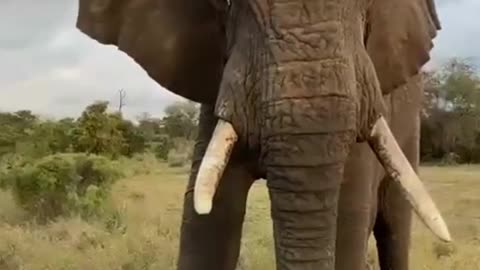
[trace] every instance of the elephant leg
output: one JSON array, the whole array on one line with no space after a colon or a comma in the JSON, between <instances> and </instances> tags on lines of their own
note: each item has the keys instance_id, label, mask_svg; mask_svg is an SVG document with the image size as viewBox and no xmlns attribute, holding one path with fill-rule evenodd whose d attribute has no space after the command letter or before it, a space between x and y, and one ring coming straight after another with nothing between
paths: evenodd
<instances>
[{"instance_id":1,"label":"elephant leg","mask_svg":"<svg viewBox=\"0 0 480 270\"><path fill-rule=\"evenodd\" d=\"M339 208L336 250L336 270L365 270L367 262L368 242L373 217L372 216L376 211L375 207L376 205L376 190L378 181L375 181L381 172L381 168L375 156L367 143L359 143L353 147L345 167L344 181L341 187L339 203Z\"/></svg>"},{"instance_id":2,"label":"elephant leg","mask_svg":"<svg viewBox=\"0 0 480 270\"><path fill-rule=\"evenodd\" d=\"M210 215L200 216L195 212L193 204L193 191L196 177L202 159L216 123L213 108L202 104L200 120L199 132L194 151L191 174L184 199L183 217L181 226L180 247L177 270L235 270L240 250L240 243L248 192L254 180L235 148L232 158L224 172L223 178L218 187L215 199L214 207Z\"/></svg>"},{"instance_id":3,"label":"elephant leg","mask_svg":"<svg viewBox=\"0 0 480 270\"><path fill-rule=\"evenodd\" d=\"M381 182L378 193L378 209L377 218L374 227L374 234L376 239L380 265L382 270L409 270L409 251L411 232L412 211L411 207L405 198L397 183L388 178L384 178ZM419 162L420 111L421 106L420 101L423 94L423 87L419 76L417 76L406 85L404 89L400 89L392 94L391 101L391 123L392 131L396 137L405 155L416 172L418 172Z\"/></svg>"},{"instance_id":4,"label":"elephant leg","mask_svg":"<svg viewBox=\"0 0 480 270\"><path fill-rule=\"evenodd\" d=\"M409 270L409 252L411 228L412 212L411 207L402 194L402 192L396 183L389 179L383 179L379 189L379 208L374 230L379 257L380 266L382 270ZM418 150L415 148L418 142L410 141L403 149L404 153L417 171L418 168Z\"/></svg>"},{"instance_id":5,"label":"elephant leg","mask_svg":"<svg viewBox=\"0 0 480 270\"><path fill-rule=\"evenodd\" d=\"M402 192L396 183L386 177L382 182L379 191L379 208L377 217L374 228L374 233L376 240L380 266L382 270L409 270L409 252L412 214L410 206L402 194ZM408 147L403 149L412 164L416 164L415 161L418 158L412 157L412 152L417 153L414 151L406 151Z\"/></svg>"}]
</instances>

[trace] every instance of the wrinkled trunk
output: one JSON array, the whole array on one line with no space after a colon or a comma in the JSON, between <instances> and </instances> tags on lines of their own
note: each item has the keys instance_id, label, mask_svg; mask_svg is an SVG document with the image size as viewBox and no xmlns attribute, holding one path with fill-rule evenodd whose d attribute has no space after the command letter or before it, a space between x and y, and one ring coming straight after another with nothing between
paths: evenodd
<instances>
[{"instance_id":1,"label":"wrinkled trunk","mask_svg":"<svg viewBox=\"0 0 480 270\"><path fill-rule=\"evenodd\" d=\"M345 36L346 28L342 11L346 10L346 1L321 1L305 3L304 9L309 19L305 21L290 14L301 5L294 1L276 1L268 12L272 13L270 47L275 59L275 65L270 67L274 86L272 91L267 91L263 94L262 153L271 203L271 215L273 221L277 270L297 270L304 269L335 270L335 253L337 213L340 185L343 178L343 169L349 149L357 134L358 107L351 48Z\"/></svg>"},{"instance_id":2,"label":"wrinkled trunk","mask_svg":"<svg viewBox=\"0 0 480 270\"><path fill-rule=\"evenodd\" d=\"M343 176L343 169L349 143L352 138L352 134L344 133L332 133L332 134L297 136L293 139L299 142L296 146L301 150L301 154L292 157L288 164L268 164L267 175L269 192L272 207L271 211L274 227L275 248L277 261L277 269L281 270L300 269L308 269L331 270L335 269L335 244L336 240L337 208L341 180Z\"/></svg>"}]
</instances>

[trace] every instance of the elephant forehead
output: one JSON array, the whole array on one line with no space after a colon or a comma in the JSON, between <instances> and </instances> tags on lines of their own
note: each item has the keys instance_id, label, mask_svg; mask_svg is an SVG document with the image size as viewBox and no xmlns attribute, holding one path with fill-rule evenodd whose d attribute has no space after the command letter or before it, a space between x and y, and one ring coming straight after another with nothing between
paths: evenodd
<instances>
[{"instance_id":1,"label":"elephant forehead","mask_svg":"<svg viewBox=\"0 0 480 270\"><path fill-rule=\"evenodd\" d=\"M311 1L301 1L295 0L285 1L273 0L275 1L263 0L248 0L249 3L256 16L257 20L267 29L273 28L274 30L278 30L299 27L303 27L308 24L313 25L322 22L335 20L339 18L343 10L342 7L344 5L341 0Z\"/></svg>"},{"instance_id":2,"label":"elephant forehead","mask_svg":"<svg viewBox=\"0 0 480 270\"><path fill-rule=\"evenodd\" d=\"M279 62L308 62L342 58L345 54L345 41L343 28L340 22L334 21L328 21L312 25L306 26L302 28L290 28L279 30L280 36L277 35L269 37L269 43L272 53Z\"/></svg>"},{"instance_id":3,"label":"elephant forehead","mask_svg":"<svg viewBox=\"0 0 480 270\"><path fill-rule=\"evenodd\" d=\"M337 97L352 98L355 94L354 85L343 79L349 72L348 62L342 59L335 61L326 61L330 58L326 59L303 61L287 61L270 67L270 74L277 83L271 86L271 90L265 93L265 101L269 102L275 100L297 98L309 98L335 96Z\"/></svg>"}]
</instances>

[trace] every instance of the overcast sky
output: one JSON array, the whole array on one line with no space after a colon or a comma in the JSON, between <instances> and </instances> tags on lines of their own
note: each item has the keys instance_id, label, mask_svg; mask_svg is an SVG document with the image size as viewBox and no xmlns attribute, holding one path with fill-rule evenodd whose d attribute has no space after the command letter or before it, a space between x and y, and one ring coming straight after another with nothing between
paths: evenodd
<instances>
[{"instance_id":1,"label":"overcast sky","mask_svg":"<svg viewBox=\"0 0 480 270\"><path fill-rule=\"evenodd\" d=\"M77 0L0 0L0 111L26 109L30 109L39 114L58 117L67 116L75 116L88 104L95 100L110 100L113 105L117 105L118 89L122 88L127 91L127 96L125 112L130 118L144 112L148 112L154 115L161 114L166 105L180 99L157 84L130 58L113 47L101 45L78 31L75 27L77 8ZM480 8L480 0L437 0L437 6L443 28L436 40L431 65L453 56L480 58L480 23L478 19Z\"/></svg>"}]
</instances>

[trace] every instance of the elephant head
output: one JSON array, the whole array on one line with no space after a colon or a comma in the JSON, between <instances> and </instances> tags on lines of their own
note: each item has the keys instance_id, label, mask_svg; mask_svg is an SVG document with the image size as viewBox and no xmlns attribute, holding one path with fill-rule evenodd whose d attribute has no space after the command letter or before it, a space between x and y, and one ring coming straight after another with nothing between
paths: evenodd
<instances>
[{"instance_id":1,"label":"elephant head","mask_svg":"<svg viewBox=\"0 0 480 270\"><path fill-rule=\"evenodd\" d=\"M200 166L194 192L195 209L199 215L207 215L214 206L215 191L233 148L239 148L256 158L259 170L267 180L271 201L278 269L333 269L337 202L345 161L352 143L367 140L388 174L401 185L414 210L429 228L441 239L450 241L449 232L433 201L400 149L382 115L383 109L381 95L404 83L428 61L433 38L439 26L432 0L250 0L246 1L202 0L80 0L78 28L103 44L113 44L136 60L157 82L174 92L192 100L215 105L218 123Z\"/></svg>"}]
</instances>

